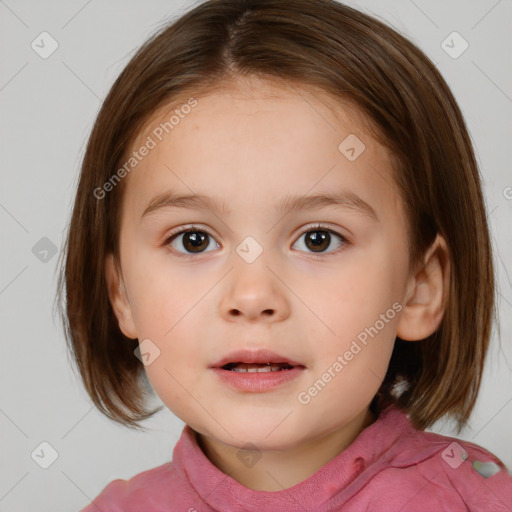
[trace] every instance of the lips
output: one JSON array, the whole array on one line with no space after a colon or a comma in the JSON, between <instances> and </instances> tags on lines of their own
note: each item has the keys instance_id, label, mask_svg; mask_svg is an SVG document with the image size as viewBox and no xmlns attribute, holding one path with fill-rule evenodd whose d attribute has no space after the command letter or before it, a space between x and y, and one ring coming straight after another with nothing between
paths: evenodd
<instances>
[{"instance_id":1,"label":"lips","mask_svg":"<svg viewBox=\"0 0 512 512\"><path fill-rule=\"evenodd\" d=\"M299 367L304 368L304 365L287 357L266 349L260 349L258 350L239 350L230 353L210 366L210 368L219 368L227 370L230 370L240 365L249 365L254 364L275 366L279 366L285 369L290 369L294 367Z\"/></svg>"}]
</instances>

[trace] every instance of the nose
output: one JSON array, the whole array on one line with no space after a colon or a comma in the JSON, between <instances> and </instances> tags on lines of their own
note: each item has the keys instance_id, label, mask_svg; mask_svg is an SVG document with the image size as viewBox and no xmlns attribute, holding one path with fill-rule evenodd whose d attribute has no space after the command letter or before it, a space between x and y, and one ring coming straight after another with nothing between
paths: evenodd
<instances>
[{"instance_id":1,"label":"nose","mask_svg":"<svg viewBox=\"0 0 512 512\"><path fill-rule=\"evenodd\" d=\"M282 282L273 271L262 262L249 264L244 263L230 273L229 281L220 305L222 316L229 321L256 321L268 323L282 321L290 315L290 304L285 292L286 288Z\"/></svg>"}]
</instances>

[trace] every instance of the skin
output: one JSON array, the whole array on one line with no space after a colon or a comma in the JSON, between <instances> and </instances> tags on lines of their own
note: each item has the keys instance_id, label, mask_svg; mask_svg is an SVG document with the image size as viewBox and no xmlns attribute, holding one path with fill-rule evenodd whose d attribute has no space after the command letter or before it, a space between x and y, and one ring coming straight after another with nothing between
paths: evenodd
<instances>
[{"instance_id":1,"label":"skin","mask_svg":"<svg viewBox=\"0 0 512 512\"><path fill-rule=\"evenodd\" d=\"M288 488L308 478L340 453L375 419L368 408L386 373L396 336L412 341L426 338L438 328L445 308L450 270L445 241L438 236L419 267L410 272L406 235L406 219L386 149L364 132L362 119L320 93L253 79L237 79L224 89L198 98L198 104L126 177L120 237L120 269L110 255L104 264L111 302L122 332L129 338L150 339L161 353L146 369L149 380L164 404L197 432L198 443L211 462L244 486L257 490L275 491ZM230 390L208 367L234 349L264 347L302 363L306 368L297 379L264 394ZM307 195L344 189L354 192L374 208L379 222L354 209L329 206L310 211L302 210L283 215L274 210L288 194ZM366 328L373 325L396 302L402 309L308 404L298 403L297 394L308 390ZM228 212L165 207L140 218L151 198L165 190L219 197L227 204ZM168 235L193 223L211 232L201 253L187 253L183 233L165 246ZM316 221L348 239L345 244L333 234L320 254L308 240ZM337 148L349 134L356 134L367 148L355 161L349 161ZM236 247L249 235L264 249L261 255L250 265L236 253ZM248 468L239 456L247 442L257 446L261 459ZM142 131L131 150L139 148L151 131ZM148 124L155 128L162 119L161 111Z\"/></svg>"}]
</instances>

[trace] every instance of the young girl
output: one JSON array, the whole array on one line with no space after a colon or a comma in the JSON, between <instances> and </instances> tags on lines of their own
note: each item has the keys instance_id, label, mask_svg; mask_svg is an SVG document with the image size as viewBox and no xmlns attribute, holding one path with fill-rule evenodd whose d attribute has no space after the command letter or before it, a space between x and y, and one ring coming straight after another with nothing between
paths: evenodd
<instances>
[{"instance_id":1,"label":"young girl","mask_svg":"<svg viewBox=\"0 0 512 512\"><path fill-rule=\"evenodd\" d=\"M84 512L257 511L512 511L512 477L498 458L475 444L424 431L442 417L455 419L461 431L475 404L490 336L494 309L494 281L491 248L478 168L464 120L451 92L433 64L417 47L383 23L333 0L211 0L198 5L146 42L116 80L97 118L84 157L58 290L66 289L64 319L70 348L90 398L107 417L133 429L157 411L146 410L150 388L186 424L170 462L129 479L110 482Z\"/></svg>"}]
</instances>

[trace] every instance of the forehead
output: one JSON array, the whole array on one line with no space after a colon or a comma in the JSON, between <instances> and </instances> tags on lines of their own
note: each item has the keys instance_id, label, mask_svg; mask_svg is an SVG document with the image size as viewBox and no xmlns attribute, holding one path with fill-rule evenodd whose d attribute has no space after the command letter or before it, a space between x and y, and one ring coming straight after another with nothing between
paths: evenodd
<instances>
[{"instance_id":1,"label":"forehead","mask_svg":"<svg viewBox=\"0 0 512 512\"><path fill-rule=\"evenodd\" d=\"M349 104L344 104L314 89L252 79L234 82L203 95L194 97L195 106L184 108L191 103L186 96L158 110L145 125L130 148L130 152L137 151L151 140L152 148L127 176L124 203L130 205L128 212L140 216L153 196L166 190L219 196L234 207L260 204L264 209L284 195L327 192L342 187L364 196L379 209L396 205L398 198L387 150L370 136L366 119Z\"/></svg>"}]
</instances>

